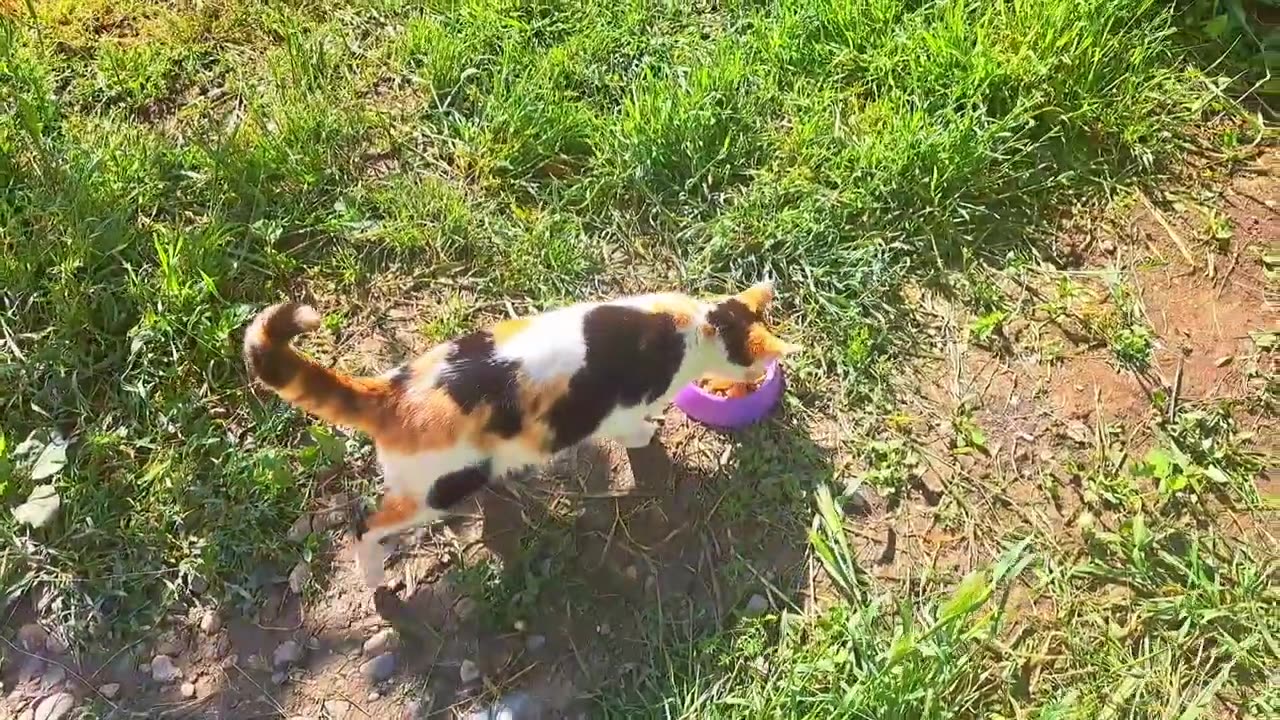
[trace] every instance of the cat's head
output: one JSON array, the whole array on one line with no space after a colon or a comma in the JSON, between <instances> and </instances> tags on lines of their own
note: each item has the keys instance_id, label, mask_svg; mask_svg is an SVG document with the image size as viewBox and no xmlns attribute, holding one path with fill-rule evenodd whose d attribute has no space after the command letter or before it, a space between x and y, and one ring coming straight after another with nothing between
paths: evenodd
<instances>
[{"instance_id":1,"label":"cat's head","mask_svg":"<svg viewBox=\"0 0 1280 720\"><path fill-rule=\"evenodd\" d=\"M798 347L775 336L765 325L765 315L775 296L773 283L766 280L732 296L713 299L702 329L704 336L715 342L726 362L715 369L717 375L723 374L730 380L754 381L763 375L771 363L784 356L798 351Z\"/></svg>"}]
</instances>

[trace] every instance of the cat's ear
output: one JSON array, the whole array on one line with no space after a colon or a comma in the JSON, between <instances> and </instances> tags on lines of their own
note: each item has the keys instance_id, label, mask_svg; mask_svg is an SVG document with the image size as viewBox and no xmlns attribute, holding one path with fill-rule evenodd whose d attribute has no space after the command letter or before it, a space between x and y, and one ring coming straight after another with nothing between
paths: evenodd
<instances>
[{"instance_id":1,"label":"cat's ear","mask_svg":"<svg viewBox=\"0 0 1280 720\"><path fill-rule=\"evenodd\" d=\"M800 351L801 347L795 344L784 341L771 333L760 324L754 324L748 332L748 348L752 358L763 359L773 359L793 354Z\"/></svg>"},{"instance_id":2,"label":"cat's ear","mask_svg":"<svg viewBox=\"0 0 1280 720\"><path fill-rule=\"evenodd\" d=\"M751 311L758 314L765 310L772 302L775 296L774 282L770 280L765 280L754 285L735 296L737 300L741 302Z\"/></svg>"}]
</instances>

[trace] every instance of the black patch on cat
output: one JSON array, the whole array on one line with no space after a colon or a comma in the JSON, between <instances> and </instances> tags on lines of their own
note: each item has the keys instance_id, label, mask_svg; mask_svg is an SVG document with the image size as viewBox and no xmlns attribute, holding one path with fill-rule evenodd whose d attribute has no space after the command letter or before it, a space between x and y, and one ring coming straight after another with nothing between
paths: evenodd
<instances>
[{"instance_id":1,"label":"black patch on cat","mask_svg":"<svg viewBox=\"0 0 1280 720\"><path fill-rule=\"evenodd\" d=\"M267 317L262 327L263 342L250 344L246 349L246 360L255 375L269 386L280 388L290 384L301 369L301 364L288 343L305 329L296 321L296 314L303 306L294 302L280 306Z\"/></svg>"},{"instance_id":2,"label":"black patch on cat","mask_svg":"<svg viewBox=\"0 0 1280 720\"><path fill-rule=\"evenodd\" d=\"M708 323L714 327L724 343L728 359L735 364L746 367L752 365L754 361L747 344L749 327L759 320L758 314L754 313L743 303L736 299L729 299L718 304L707 316Z\"/></svg>"},{"instance_id":3,"label":"black patch on cat","mask_svg":"<svg viewBox=\"0 0 1280 720\"><path fill-rule=\"evenodd\" d=\"M438 510L446 510L454 506L487 485L491 479L492 465L488 459L480 463L443 475L434 482L427 495L427 505Z\"/></svg>"},{"instance_id":4,"label":"black patch on cat","mask_svg":"<svg viewBox=\"0 0 1280 720\"><path fill-rule=\"evenodd\" d=\"M520 433L523 421L518 395L517 363L496 358L492 333L486 331L479 331L464 336L454 341L437 384L445 390L464 412L470 413L483 402L493 409L484 429L504 438L510 438Z\"/></svg>"},{"instance_id":5,"label":"black patch on cat","mask_svg":"<svg viewBox=\"0 0 1280 720\"><path fill-rule=\"evenodd\" d=\"M595 431L606 416L617 406L630 407L655 401L667 391L684 358L685 340L672 317L664 313L653 313L627 306L601 305L587 312L583 324L586 352L584 366L571 378L567 392L549 410L547 419L554 436L553 451L577 444Z\"/></svg>"},{"instance_id":6,"label":"black patch on cat","mask_svg":"<svg viewBox=\"0 0 1280 720\"><path fill-rule=\"evenodd\" d=\"M254 344L246 349L246 359L254 375L267 385L276 388L283 388L293 381L300 369L300 363L290 355L293 351L286 346L275 345L270 342L266 344Z\"/></svg>"}]
</instances>

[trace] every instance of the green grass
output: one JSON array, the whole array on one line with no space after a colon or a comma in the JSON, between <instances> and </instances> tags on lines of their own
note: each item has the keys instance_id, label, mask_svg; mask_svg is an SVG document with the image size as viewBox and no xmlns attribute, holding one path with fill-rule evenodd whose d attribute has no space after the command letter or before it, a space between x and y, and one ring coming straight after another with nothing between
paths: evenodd
<instances>
[{"instance_id":1,"label":"green grass","mask_svg":"<svg viewBox=\"0 0 1280 720\"><path fill-rule=\"evenodd\" d=\"M461 0L423 5L395 0L284 4L247 0L202 4L60 0L0 21L0 440L0 506L14 507L41 481L55 484L62 508L53 525L32 531L0 512L0 582L12 599L38 584L66 628L88 630L97 622L125 635L148 625L198 578L220 596L251 597L253 569L311 552L282 539L326 467L367 462L367 445L313 434L299 415L252 394L238 355L238 332L257 307L310 290L325 303L331 331L351 319L345 300L406 275L440 301L420 323L424 335L443 339L503 306L540 307L636 285L712 292L771 273L780 282L784 331L812 349L792 375L801 402L817 411L843 408L869 428L904 354L917 351L917 321L904 291L989 263L1001 266L1029 254L1064 208L1107 198L1126 185L1153 180L1193 142L1191 132L1213 102L1207 79L1182 55L1170 9L1153 0L659 2ZM1007 573L1003 570L948 601L911 604L862 588L794 640L795 667L763 680L738 663L717 677L679 675L686 715L818 716L838 700L850 717L920 717L1007 707L1012 660L990 661L1001 612L971 624ZM1157 661L1186 689L1253 666L1237 658L1191 666L1163 639L1155 648L1115 648L1116 668ZM887 491L903 487L911 453L890 440L870 448ZM1114 676L1098 675L1070 701L1070 687L1036 705L1041 717L1071 717L1053 708L1096 702ZM755 643L745 657L777 658L769 623L757 623L712 644ZM1140 366L1150 353L1149 336L1109 335L1119 361ZM988 335L999 324L1000 303L975 290ZM66 465L37 480L36 457L66 449ZM746 454L746 471L775 472L785 457ZM802 486L771 484L781 504L808 504ZM701 645L679 671L706 668ZM1178 472L1213 466L1193 453ZM1222 631L1232 644L1254 637L1237 627ZM746 693L744 704L698 705ZM1174 686L1133 689L1145 699ZM744 496L725 507L746 517Z\"/></svg>"},{"instance_id":2,"label":"green grass","mask_svg":"<svg viewBox=\"0 0 1280 720\"><path fill-rule=\"evenodd\" d=\"M1280 697L1264 688L1280 654L1275 559L1212 531L1194 530L1171 518L1151 519L1139 512L1108 531L1089 523L1075 538L1028 532L1020 540L1015 532L989 567L970 573L949 589L921 580L912 592L890 592L862 574L845 540L845 521L831 495L819 492L819 520L811 542L841 598L815 617L791 614L743 620L731 630L660 651L651 670L622 698L603 702L606 717L733 718L1035 718L1044 719L1127 718L1272 717L1280 708Z\"/></svg>"}]
</instances>

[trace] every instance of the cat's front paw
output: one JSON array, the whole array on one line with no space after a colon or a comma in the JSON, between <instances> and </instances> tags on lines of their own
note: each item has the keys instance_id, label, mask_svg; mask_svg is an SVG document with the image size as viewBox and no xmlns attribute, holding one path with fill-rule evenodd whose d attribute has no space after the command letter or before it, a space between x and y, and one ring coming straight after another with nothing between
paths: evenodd
<instances>
[{"instance_id":1,"label":"cat's front paw","mask_svg":"<svg viewBox=\"0 0 1280 720\"><path fill-rule=\"evenodd\" d=\"M356 553L357 566L367 587L375 590L381 586L385 580L384 562L387 554L384 547L380 543L366 539L357 542Z\"/></svg>"}]
</instances>

